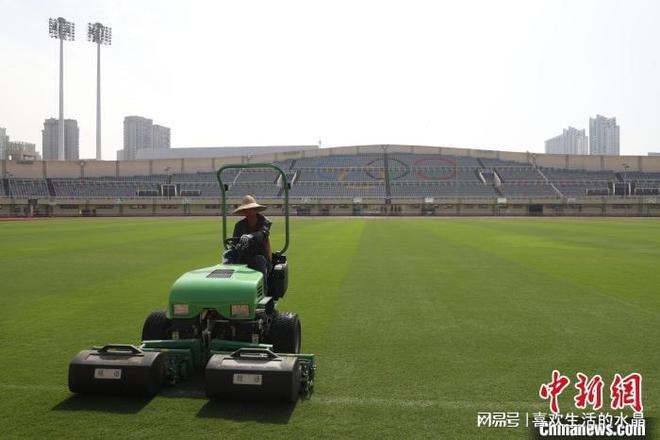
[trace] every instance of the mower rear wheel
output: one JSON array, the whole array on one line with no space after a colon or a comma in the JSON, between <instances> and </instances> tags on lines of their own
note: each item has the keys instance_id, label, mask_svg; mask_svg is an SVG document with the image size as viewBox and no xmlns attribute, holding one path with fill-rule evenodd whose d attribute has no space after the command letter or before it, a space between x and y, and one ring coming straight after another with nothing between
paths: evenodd
<instances>
[{"instance_id":1,"label":"mower rear wheel","mask_svg":"<svg viewBox=\"0 0 660 440\"><path fill-rule=\"evenodd\" d=\"M171 321L167 316L165 311L161 310L157 311L151 312L145 320L142 332L142 340L166 340L171 339L170 330L172 325Z\"/></svg>"},{"instance_id":2,"label":"mower rear wheel","mask_svg":"<svg viewBox=\"0 0 660 440\"><path fill-rule=\"evenodd\" d=\"M271 324L270 330L266 339L266 342L273 345L273 350L278 353L300 353L301 347L301 324L297 314L292 312L281 312L275 311Z\"/></svg>"}]
</instances>

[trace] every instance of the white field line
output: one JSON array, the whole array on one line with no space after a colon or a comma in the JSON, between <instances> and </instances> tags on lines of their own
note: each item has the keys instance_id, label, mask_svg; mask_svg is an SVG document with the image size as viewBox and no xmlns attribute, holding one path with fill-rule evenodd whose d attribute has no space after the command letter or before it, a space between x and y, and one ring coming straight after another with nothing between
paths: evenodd
<instances>
[{"instance_id":1,"label":"white field line","mask_svg":"<svg viewBox=\"0 0 660 440\"><path fill-rule=\"evenodd\" d=\"M388 407L397 408L408 408L467 409L482 410L495 409L499 411L522 411L535 406L535 402L507 402L451 400L433 399L426 400L422 399L395 399L371 397L339 396L328 396L315 394L308 400L301 400L301 405L315 404L319 405L342 406ZM0 383L0 389L10 389L40 391L64 391L68 388L63 385L45 385L11 384ZM174 388L165 388L160 395L164 397L184 397L195 398L206 397L204 391L200 390L180 389Z\"/></svg>"},{"instance_id":2,"label":"white field line","mask_svg":"<svg viewBox=\"0 0 660 440\"><path fill-rule=\"evenodd\" d=\"M407 408L467 409L481 410L496 409L499 411L521 411L525 408L530 408L535 404L531 402L504 402L482 401L465 401L434 399L430 400L400 399L378 398L369 397L325 396L313 395L310 400L311 403L327 405L350 406L384 407Z\"/></svg>"},{"instance_id":3,"label":"white field line","mask_svg":"<svg viewBox=\"0 0 660 440\"><path fill-rule=\"evenodd\" d=\"M12 389L23 390L46 391L60 391L68 389L65 385L45 385L23 384L10 384L0 383L0 389Z\"/></svg>"}]
</instances>

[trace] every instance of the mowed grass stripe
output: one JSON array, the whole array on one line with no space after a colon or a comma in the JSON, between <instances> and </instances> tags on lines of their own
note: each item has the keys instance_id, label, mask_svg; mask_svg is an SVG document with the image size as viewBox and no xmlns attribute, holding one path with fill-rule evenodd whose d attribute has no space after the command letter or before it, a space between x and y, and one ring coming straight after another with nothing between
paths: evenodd
<instances>
[{"instance_id":1,"label":"mowed grass stripe","mask_svg":"<svg viewBox=\"0 0 660 440\"><path fill-rule=\"evenodd\" d=\"M647 393L645 398L649 408L656 408L660 402L658 391L660 355L660 343L657 338L647 336L660 334L660 325L655 308L645 308L628 300L625 291L614 290L601 277L600 268L590 274L598 288L591 283L582 283L567 276L569 269L548 263L547 259L526 257L527 252L538 252L538 241L510 225L502 225L506 231L499 230L500 223L481 220L482 228L475 228L474 222L426 225L435 234L470 251L481 269L489 266L482 263L483 259L499 260L504 276L487 273L477 278L487 280L481 290L493 296L490 301L486 296L481 299L494 316L490 320L492 334L501 334L511 328L510 336L525 335L518 345L522 350L510 358L519 366L527 365L538 371L551 365L571 374L581 371L610 377L617 372L623 373L638 371L645 376ZM640 271L638 275L625 281L632 288L646 291L644 298L656 299L659 292L653 290L657 273ZM605 242L626 224L622 222L611 224L612 230L602 236ZM605 245L590 255L593 260L602 259L607 250ZM633 252L621 252L620 259L634 258L634 245L630 245ZM560 264L561 258L551 254L547 249L542 253ZM491 235L498 237L499 247L489 246ZM466 303L466 308L473 312L479 309ZM492 325L498 315L503 318L497 325ZM586 275L576 268L576 276L582 277ZM474 240L475 232L481 237L478 242ZM574 264L569 256L566 265ZM543 239L552 243L552 237ZM520 370L512 367L513 373ZM506 389L515 389L511 384ZM538 342L536 347L529 343Z\"/></svg>"},{"instance_id":2,"label":"mowed grass stripe","mask_svg":"<svg viewBox=\"0 0 660 440\"><path fill-rule=\"evenodd\" d=\"M512 409L511 393L499 392L502 379L496 375L487 375L484 360L495 349L470 331L475 322L480 332L483 324L466 317L463 309L472 293L469 289L462 290L457 282L472 269L461 268L471 255L465 250L435 238L412 221L369 222L360 247L353 260L353 269L344 282L340 309L332 328L333 339L327 343L324 356L331 379L319 382L318 393L333 402L347 402L346 406L319 410L330 413L336 422L324 431L338 435L353 429L356 437L373 438L401 436L404 431L407 438L435 438L441 433L454 435L458 438L475 438L471 423L479 409ZM527 391L518 402L532 402L535 396ZM405 405L382 405L383 400L409 403ZM495 384L486 382L491 377L495 377ZM431 243L443 252L434 252ZM312 399L310 406L318 408ZM515 348L515 340L508 345ZM481 350L485 342L487 351Z\"/></svg>"},{"instance_id":3,"label":"mowed grass stripe","mask_svg":"<svg viewBox=\"0 0 660 440\"><path fill-rule=\"evenodd\" d=\"M504 257L535 266L539 270L585 286L590 286L602 293L617 297L623 301L636 304L644 311L660 313L660 297L657 293L657 287L660 282L660 273L657 269L660 256L660 222L649 220L644 221L610 220L573 219L572 223L539 221L502 222L485 220L474 220L462 225L472 234L477 228L481 239L478 245ZM473 240L468 240L471 245L478 244Z\"/></svg>"}]
</instances>

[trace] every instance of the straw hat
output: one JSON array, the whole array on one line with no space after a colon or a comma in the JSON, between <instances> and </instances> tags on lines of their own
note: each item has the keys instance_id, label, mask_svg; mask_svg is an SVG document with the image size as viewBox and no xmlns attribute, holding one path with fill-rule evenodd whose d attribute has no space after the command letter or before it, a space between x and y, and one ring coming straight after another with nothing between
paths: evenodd
<instances>
[{"instance_id":1,"label":"straw hat","mask_svg":"<svg viewBox=\"0 0 660 440\"><path fill-rule=\"evenodd\" d=\"M253 196L249 195L245 195L242 199L240 206L233 211L234 214L238 214L242 211L249 209L256 208L258 212L264 211L268 207L258 204Z\"/></svg>"}]
</instances>

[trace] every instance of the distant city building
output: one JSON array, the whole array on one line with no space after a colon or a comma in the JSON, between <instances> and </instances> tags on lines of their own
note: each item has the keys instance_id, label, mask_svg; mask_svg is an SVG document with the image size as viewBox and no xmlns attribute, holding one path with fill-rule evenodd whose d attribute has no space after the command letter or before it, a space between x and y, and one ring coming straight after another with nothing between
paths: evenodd
<instances>
[{"instance_id":1,"label":"distant city building","mask_svg":"<svg viewBox=\"0 0 660 440\"><path fill-rule=\"evenodd\" d=\"M154 124L152 134L152 149L170 149L170 128L159 125Z\"/></svg>"},{"instance_id":2,"label":"distant city building","mask_svg":"<svg viewBox=\"0 0 660 440\"><path fill-rule=\"evenodd\" d=\"M54 118L49 118L44 121L44 128L42 131L42 149L44 160L58 160L58 152L59 120ZM70 119L64 119L64 130L65 160L79 160L79 128L76 120Z\"/></svg>"},{"instance_id":3,"label":"distant city building","mask_svg":"<svg viewBox=\"0 0 660 440\"><path fill-rule=\"evenodd\" d=\"M153 124L153 120L138 116L127 116L124 120L124 149L117 151L117 160L132 160L137 158L139 151L146 149L170 149L170 128L159 125Z\"/></svg>"},{"instance_id":4,"label":"distant city building","mask_svg":"<svg viewBox=\"0 0 660 440\"><path fill-rule=\"evenodd\" d=\"M144 149L138 150L136 159L180 159L203 158L226 157L251 156L262 154L289 153L312 150L318 150L318 145L296 146L257 146L235 147L206 147L184 148L156 149ZM118 160L121 160L120 151L118 154Z\"/></svg>"},{"instance_id":5,"label":"distant city building","mask_svg":"<svg viewBox=\"0 0 660 440\"><path fill-rule=\"evenodd\" d=\"M138 116L127 116L124 120L124 146L121 159L128 160L136 159L136 154L138 150L152 147L153 143L153 120Z\"/></svg>"},{"instance_id":6,"label":"distant city building","mask_svg":"<svg viewBox=\"0 0 660 440\"><path fill-rule=\"evenodd\" d=\"M5 159L6 157L7 145L9 141L9 139L6 133L6 128L0 127L0 160Z\"/></svg>"},{"instance_id":7,"label":"distant city building","mask_svg":"<svg viewBox=\"0 0 660 440\"><path fill-rule=\"evenodd\" d=\"M40 160L41 156L36 150L36 145L32 143L19 141L8 141L7 143L6 154L5 158L8 159L21 161L26 160Z\"/></svg>"},{"instance_id":8,"label":"distant city building","mask_svg":"<svg viewBox=\"0 0 660 440\"><path fill-rule=\"evenodd\" d=\"M583 155L589 154L589 147L588 138L585 133L585 129L579 130L573 127L569 127L564 129L562 134L545 141L545 152L548 154L560 154Z\"/></svg>"},{"instance_id":9,"label":"distant city building","mask_svg":"<svg viewBox=\"0 0 660 440\"><path fill-rule=\"evenodd\" d=\"M608 118L598 114L595 118L590 118L589 129L589 154L594 155L620 155L620 128L616 123L616 117Z\"/></svg>"}]
</instances>

